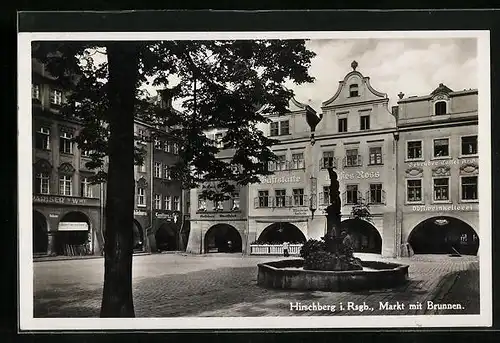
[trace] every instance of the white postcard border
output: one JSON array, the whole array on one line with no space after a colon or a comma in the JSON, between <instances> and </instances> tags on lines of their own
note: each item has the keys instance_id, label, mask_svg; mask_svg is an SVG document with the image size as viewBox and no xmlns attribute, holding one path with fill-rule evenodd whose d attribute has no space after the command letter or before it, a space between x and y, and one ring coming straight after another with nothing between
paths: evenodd
<instances>
[{"instance_id":1,"label":"white postcard border","mask_svg":"<svg viewBox=\"0 0 500 343\"><path fill-rule=\"evenodd\" d=\"M479 247L480 265L480 315L359 316L354 321L352 316L272 317L221 317L205 318L197 317L161 318L122 318L118 319L98 318L34 318L34 309L32 243L32 160L31 71L31 42L38 40L138 40L149 41L154 40L251 39L264 38L273 39L365 39L369 38L386 39L421 38L478 38L478 64L479 90L478 94L480 170L479 186L481 190L491 190L491 147L490 134L491 130L490 85L490 31L409 31L289 32L115 32L104 33L100 32L70 33L66 32L18 33L18 166L19 170L18 195L19 214L18 221L18 230L19 264L18 268L19 290L19 330L49 331L60 330L126 330L133 329L156 330L211 329L275 329L354 328L419 328L492 326L491 205L491 193L487 192L482 193L479 205L480 225L479 235L481 243Z\"/></svg>"}]
</instances>

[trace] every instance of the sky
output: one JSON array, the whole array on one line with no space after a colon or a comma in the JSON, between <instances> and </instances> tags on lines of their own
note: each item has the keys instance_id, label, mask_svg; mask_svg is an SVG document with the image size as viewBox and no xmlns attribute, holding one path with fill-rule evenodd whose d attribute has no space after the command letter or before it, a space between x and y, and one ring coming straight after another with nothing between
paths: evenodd
<instances>
[{"instance_id":1,"label":"sky","mask_svg":"<svg viewBox=\"0 0 500 343\"><path fill-rule=\"evenodd\" d=\"M352 39L312 40L305 42L308 48L317 54L312 60L309 72L316 80L311 84L296 85L288 83L286 85L294 90L296 100L310 105L319 113L321 109L321 104L335 94L340 81L352 70L350 65L354 59L358 62L357 70L365 76L370 77L371 86L378 91L387 94L390 100L389 106L395 105L398 99L397 95L401 92L408 96L420 96L430 94L441 82L453 90L478 88L477 42L476 38L445 38L435 39L409 38L407 39ZM155 88L148 86L142 86L152 95L156 95ZM179 108L179 104L173 103L174 107Z\"/></svg>"}]
</instances>

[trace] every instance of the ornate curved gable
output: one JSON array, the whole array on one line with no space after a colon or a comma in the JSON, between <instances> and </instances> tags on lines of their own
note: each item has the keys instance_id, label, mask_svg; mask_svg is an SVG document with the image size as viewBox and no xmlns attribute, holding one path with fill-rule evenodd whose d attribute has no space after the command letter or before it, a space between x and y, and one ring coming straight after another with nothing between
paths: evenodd
<instances>
[{"instance_id":1,"label":"ornate curved gable","mask_svg":"<svg viewBox=\"0 0 500 343\"><path fill-rule=\"evenodd\" d=\"M147 187L148 184L145 178L143 177L141 177L137 182L137 186L142 188L143 187Z\"/></svg>"},{"instance_id":2,"label":"ornate curved gable","mask_svg":"<svg viewBox=\"0 0 500 343\"><path fill-rule=\"evenodd\" d=\"M452 90L442 83L440 83L438 87L433 91L431 92L431 96L434 101L443 100L448 100L449 98L449 94L454 92Z\"/></svg>"},{"instance_id":3,"label":"ornate curved gable","mask_svg":"<svg viewBox=\"0 0 500 343\"><path fill-rule=\"evenodd\" d=\"M52 166L47 160L43 159L38 159L34 165L34 170L37 172L49 174L52 170Z\"/></svg>"},{"instance_id":4,"label":"ornate curved gable","mask_svg":"<svg viewBox=\"0 0 500 343\"><path fill-rule=\"evenodd\" d=\"M363 76L360 72L356 70L358 64L355 60L351 64L353 71L349 72L339 84L338 88L335 94L329 99L322 103L322 106L325 107L333 105L337 102L342 103L344 99L340 99L341 94L348 92L351 85L357 85L364 95L355 100L362 101L381 99L388 98L387 94L378 91L373 88L370 83L370 78ZM351 99L351 103L353 98L346 97L346 101Z\"/></svg>"},{"instance_id":5,"label":"ornate curved gable","mask_svg":"<svg viewBox=\"0 0 500 343\"><path fill-rule=\"evenodd\" d=\"M64 163L59 166L59 172L63 174L70 174L70 175L74 173L75 172L75 168L69 163Z\"/></svg>"}]
</instances>

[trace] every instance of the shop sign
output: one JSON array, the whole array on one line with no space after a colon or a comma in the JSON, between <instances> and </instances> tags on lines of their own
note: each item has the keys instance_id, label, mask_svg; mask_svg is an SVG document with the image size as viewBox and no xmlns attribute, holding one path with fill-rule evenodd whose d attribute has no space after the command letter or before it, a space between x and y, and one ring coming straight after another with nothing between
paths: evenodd
<instances>
[{"instance_id":1,"label":"shop sign","mask_svg":"<svg viewBox=\"0 0 500 343\"><path fill-rule=\"evenodd\" d=\"M134 216L146 216L149 214L146 211L134 210Z\"/></svg>"},{"instance_id":2,"label":"shop sign","mask_svg":"<svg viewBox=\"0 0 500 343\"><path fill-rule=\"evenodd\" d=\"M50 218L58 218L59 216L59 214L51 213L49 215Z\"/></svg>"},{"instance_id":3,"label":"shop sign","mask_svg":"<svg viewBox=\"0 0 500 343\"><path fill-rule=\"evenodd\" d=\"M172 215L167 213L164 213L156 212L155 215L157 218L162 219L172 219Z\"/></svg>"},{"instance_id":4,"label":"shop sign","mask_svg":"<svg viewBox=\"0 0 500 343\"><path fill-rule=\"evenodd\" d=\"M300 216L308 215L309 213L309 209L305 208L298 207L300 208L292 208L292 211L294 215L302 215Z\"/></svg>"},{"instance_id":5,"label":"shop sign","mask_svg":"<svg viewBox=\"0 0 500 343\"><path fill-rule=\"evenodd\" d=\"M478 159L477 158L469 159L465 158L463 159L451 159L435 160L429 161L413 162L409 162L408 165L409 168L416 167L436 166L453 165L457 165L474 164L478 163Z\"/></svg>"},{"instance_id":6,"label":"shop sign","mask_svg":"<svg viewBox=\"0 0 500 343\"><path fill-rule=\"evenodd\" d=\"M55 204L66 205L98 205L99 199L91 199L75 197L70 197L66 196L62 197L61 196L39 195L33 195L33 202L36 203Z\"/></svg>"},{"instance_id":7,"label":"shop sign","mask_svg":"<svg viewBox=\"0 0 500 343\"><path fill-rule=\"evenodd\" d=\"M232 218L237 218L238 216L237 214L233 213L202 213L201 215L200 213L200 218L219 218L223 219Z\"/></svg>"},{"instance_id":8,"label":"shop sign","mask_svg":"<svg viewBox=\"0 0 500 343\"><path fill-rule=\"evenodd\" d=\"M270 177L265 177L261 179L261 182L267 184L273 184L292 183L300 183L302 180L300 176L284 176L280 177L272 176L268 176Z\"/></svg>"},{"instance_id":9,"label":"shop sign","mask_svg":"<svg viewBox=\"0 0 500 343\"><path fill-rule=\"evenodd\" d=\"M426 206L428 205L416 205L412 206L412 211L417 212L430 212L451 211L470 211L474 209L473 205L432 205Z\"/></svg>"},{"instance_id":10,"label":"shop sign","mask_svg":"<svg viewBox=\"0 0 500 343\"><path fill-rule=\"evenodd\" d=\"M336 175L338 175L338 180L345 180L364 179L369 179L380 178L380 172L378 171L364 172L366 171L357 171L353 173L341 172L340 172ZM326 178L329 179L329 176Z\"/></svg>"},{"instance_id":11,"label":"shop sign","mask_svg":"<svg viewBox=\"0 0 500 343\"><path fill-rule=\"evenodd\" d=\"M88 227L89 229L88 223L84 222L60 222L58 226L58 231L88 231Z\"/></svg>"}]
</instances>

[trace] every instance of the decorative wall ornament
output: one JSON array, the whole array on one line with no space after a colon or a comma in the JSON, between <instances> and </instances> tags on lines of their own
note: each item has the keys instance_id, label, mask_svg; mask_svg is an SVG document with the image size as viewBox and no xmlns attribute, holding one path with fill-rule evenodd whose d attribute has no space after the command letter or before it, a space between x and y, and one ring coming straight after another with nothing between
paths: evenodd
<instances>
[{"instance_id":1,"label":"decorative wall ornament","mask_svg":"<svg viewBox=\"0 0 500 343\"><path fill-rule=\"evenodd\" d=\"M65 174L70 174L70 175L74 173L75 172L75 168L69 163L64 163L60 165L59 168L58 167L60 173Z\"/></svg>"},{"instance_id":2,"label":"decorative wall ornament","mask_svg":"<svg viewBox=\"0 0 500 343\"><path fill-rule=\"evenodd\" d=\"M448 166L441 166L434 168L432 171L432 175L435 176L447 176L451 175L450 171L450 167Z\"/></svg>"},{"instance_id":3,"label":"decorative wall ornament","mask_svg":"<svg viewBox=\"0 0 500 343\"><path fill-rule=\"evenodd\" d=\"M45 173L50 173L52 169L52 166L47 160L43 159L38 159L34 165L34 169L36 172Z\"/></svg>"},{"instance_id":4,"label":"decorative wall ornament","mask_svg":"<svg viewBox=\"0 0 500 343\"><path fill-rule=\"evenodd\" d=\"M460 172L461 174L465 174L478 173L479 166L473 163L467 163L469 164L465 164L460 167Z\"/></svg>"},{"instance_id":5,"label":"decorative wall ornament","mask_svg":"<svg viewBox=\"0 0 500 343\"><path fill-rule=\"evenodd\" d=\"M424 169L420 168L413 167L408 169L405 172L407 177L419 177L423 175L423 170Z\"/></svg>"},{"instance_id":6,"label":"decorative wall ornament","mask_svg":"<svg viewBox=\"0 0 500 343\"><path fill-rule=\"evenodd\" d=\"M436 219L434 222L436 225L443 226L448 224L449 222L448 220L443 218L444 219Z\"/></svg>"}]
</instances>

